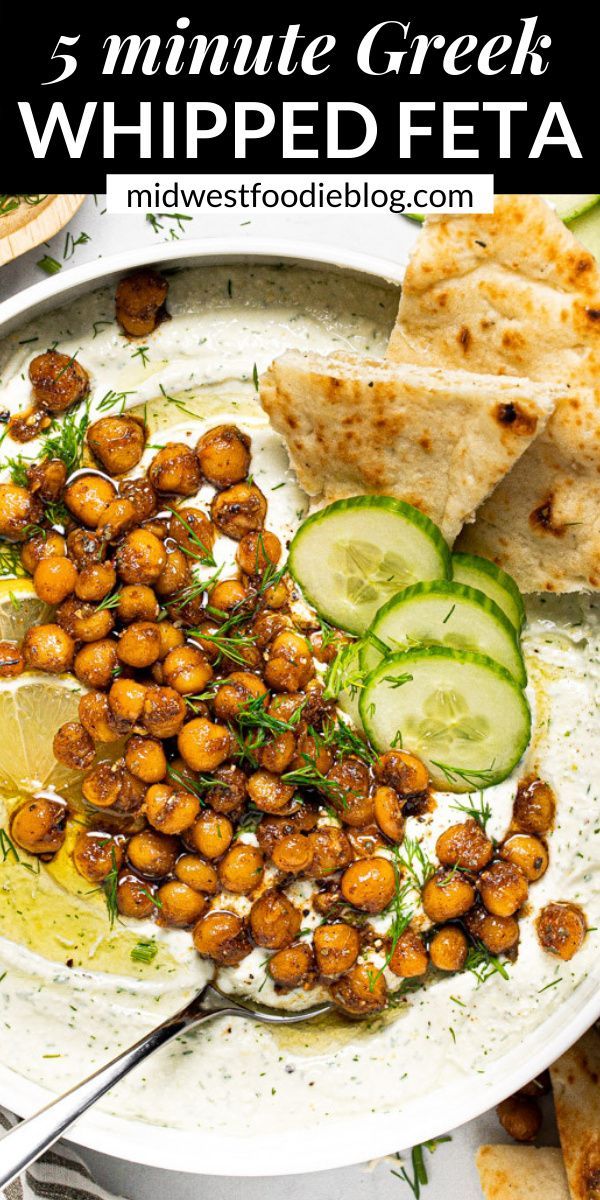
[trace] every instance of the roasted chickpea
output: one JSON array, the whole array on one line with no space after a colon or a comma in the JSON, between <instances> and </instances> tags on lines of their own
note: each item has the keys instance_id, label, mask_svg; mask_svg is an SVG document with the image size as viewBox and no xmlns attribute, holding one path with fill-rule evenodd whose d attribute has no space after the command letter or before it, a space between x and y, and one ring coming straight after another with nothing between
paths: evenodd
<instances>
[{"instance_id":1,"label":"roasted chickpea","mask_svg":"<svg viewBox=\"0 0 600 1200\"><path fill-rule=\"evenodd\" d=\"M96 766L85 778L82 785L82 794L89 803L100 808L110 808L117 804L119 797L121 784L119 764L103 761Z\"/></svg>"},{"instance_id":2,"label":"roasted chickpea","mask_svg":"<svg viewBox=\"0 0 600 1200\"><path fill-rule=\"evenodd\" d=\"M282 548L279 538L274 534L266 530L249 532L240 540L236 555L236 559L241 570L246 574L252 576L262 576L267 568L271 568L277 564L281 556Z\"/></svg>"},{"instance_id":3,"label":"roasted chickpea","mask_svg":"<svg viewBox=\"0 0 600 1200\"><path fill-rule=\"evenodd\" d=\"M118 667L118 659L116 642L109 639L101 639L95 642L84 645L75 656L73 668L75 674L79 681L88 687L95 689L107 689L114 679L114 674Z\"/></svg>"},{"instance_id":4,"label":"roasted chickpea","mask_svg":"<svg viewBox=\"0 0 600 1200\"><path fill-rule=\"evenodd\" d=\"M352 851L348 839L342 831L334 826L323 826L310 834L309 839L313 853L312 863L309 873L313 878L322 878L327 877L332 873L343 869L352 861Z\"/></svg>"},{"instance_id":5,"label":"roasted chickpea","mask_svg":"<svg viewBox=\"0 0 600 1200\"><path fill-rule=\"evenodd\" d=\"M587 931L587 924L584 914L578 906L568 903L550 903L543 908L538 918L537 929L539 940L544 949L566 961L570 960L583 944Z\"/></svg>"},{"instance_id":6,"label":"roasted chickpea","mask_svg":"<svg viewBox=\"0 0 600 1200\"><path fill-rule=\"evenodd\" d=\"M121 915L135 919L147 919L155 913L156 907L153 897L153 892L149 883L138 879L134 874L126 873L119 877L116 897L118 910Z\"/></svg>"},{"instance_id":7,"label":"roasted chickpea","mask_svg":"<svg viewBox=\"0 0 600 1200\"><path fill-rule=\"evenodd\" d=\"M485 908L494 915L507 917L512 915L525 903L528 893L528 885L526 877L519 867L511 862L496 860L478 877L478 888Z\"/></svg>"},{"instance_id":8,"label":"roasted chickpea","mask_svg":"<svg viewBox=\"0 0 600 1200\"><path fill-rule=\"evenodd\" d=\"M387 986L383 974L367 964L356 964L350 971L332 983L329 990L334 1004L350 1015L365 1016L381 1011L387 1003Z\"/></svg>"},{"instance_id":9,"label":"roasted chickpea","mask_svg":"<svg viewBox=\"0 0 600 1200\"><path fill-rule=\"evenodd\" d=\"M146 686L135 680L122 677L114 680L110 689L108 696L109 707L116 718L121 721L132 724L138 721L142 715L146 692Z\"/></svg>"},{"instance_id":10,"label":"roasted chickpea","mask_svg":"<svg viewBox=\"0 0 600 1200\"><path fill-rule=\"evenodd\" d=\"M34 404L22 412L18 412L9 419L8 426L11 439L20 443L25 443L39 437L41 433L50 427L52 419L45 410Z\"/></svg>"},{"instance_id":11,"label":"roasted chickpea","mask_svg":"<svg viewBox=\"0 0 600 1200\"><path fill-rule=\"evenodd\" d=\"M204 478L218 489L227 488L242 481L246 477L250 463L250 438L235 426L227 425L220 425L206 432L199 440L196 447L196 452Z\"/></svg>"},{"instance_id":12,"label":"roasted chickpea","mask_svg":"<svg viewBox=\"0 0 600 1200\"><path fill-rule=\"evenodd\" d=\"M57 606L68 596L73 593L77 582L77 571L73 563L67 558L63 556L43 558L35 568L33 576L33 585L38 596L48 605Z\"/></svg>"},{"instance_id":13,"label":"roasted chickpea","mask_svg":"<svg viewBox=\"0 0 600 1200\"><path fill-rule=\"evenodd\" d=\"M206 897L179 880L169 880L158 889L157 898L159 905L158 924L184 928L192 925L199 920L205 911L208 903Z\"/></svg>"},{"instance_id":14,"label":"roasted chickpea","mask_svg":"<svg viewBox=\"0 0 600 1200\"><path fill-rule=\"evenodd\" d=\"M225 579L218 582L210 591L208 607L208 611L218 619L229 617L234 612L238 612L248 598L248 590L239 579Z\"/></svg>"},{"instance_id":15,"label":"roasted chickpea","mask_svg":"<svg viewBox=\"0 0 600 1200\"><path fill-rule=\"evenodd\" d=\"M24 541L29 526L39 524L43 517L42 503L26 489L11 483L0 483L0 537L13 541Z\"/></svg>"},{"instance_id":16,"label":"roasted chickpea","mask_svg":"<svg viewBox=\"0 0 600 1200\"><path fill-rule=\"evenodd\" d=\"M481 942L490 953L496 955L509 952L517 946L520 934L518 920L513 916L507 917L497 916L487 912L482 906L477 905L465 915L465 923L470 934L476 941Z\"/></svg>"},{"instance_id":17,"label":"roasted chickpea","mask_svg":"<svg viewBox=\"0 0 600 1200\"><path fill-rule=\"evenodd\" d=\"M174 868L179 848L179 844L177 838L149 829L145 829L133 835L127 846L127 855L129 862L134 869L142 875L151 879L159 879L171 874Z\"/></svg>"},{"instance_id":18,"label":"roasted chickpea","mask_svg":"<svg viewBox=\"0 0 600 1200\"><path fill-rule=\"evenodd\" d=\"M156 515L149 520L143 523L143 528L152 533L163 542L167 539L168 535L169 523L167 518Z\"/></svg>"},{"instance_id":19,"label":"roasted chickpea","mask_svg":"<svg viewBox=\"0 0 600 1200\"><path fill-rule=\"evenodd\" d=\"M552 787L536 777L530 777L520 782L513 808L513 820L515 825L520 831L534 835L544 835L550 831L554 822L556 807L556 800Z\"/></svg>"},{"instance_id":20,"label":"roasted chickpea","mask_svg":"<svg viewBox=\"0 0 600 1200\"><path fill-rule=\"evenodd\" d=\"M372 823L374 816L374 799L369 793L369 772L365 764L358 758L351 756L337 762L327 773L326 777L329 786L326 792L343 823L355 827L361 827Z\"/></svg>"},{"instance_id":21,"label":"roasted chickpea","mask_svg":"<svg viewBox=\"0 0 600 1200\"><path fill-rule=\"evenodd\" d=\"M46 503L56 502L60 500L67 478L67 469L61 458L46 458L28 468L27 474L28 486L32 494L37 496Z\"/></svg>"},{"instance_id":22,"label":"roasted chickpea","mask_svg":"<svg viewBox=\"0 0 600 1200\"><path fill-rule=\"evenodd\" d=\"M318 926L314 933L314 952L318 970L321 975L331 978L342 974L354 966L360 952L360 938L356 929L342 921Z\"/></svg>"},{"instance_id":23,"label":"roasted chickpea","mask_svg":"<svg viewBox=\"0 0 600 1200\"><path fill-rule=\"evenodd\" d=\"M444 866L457 866L476 873L482 870L491 860L493 853L493 844L475 820L471 818L464 822L452 825L441 834L436 843L436 853L439 860Z\"/></svg>"},{"instance_id":24,"label":"roasted chickpea","mask_svg":"<svg viewBox=\"0 0 600 1200\"><path fill-rule=\"evenodd\" d=\"M549 860L547 849L539 838L525 834L514 834L504 843L499 852L501 857L519 868L529 882L534 882L541 878L547 869Z\"/></svg>"},{"instance_id":25,"label":"roasted chickpea","mask_svg":"<svg viewBox=\"0 0 600 1200\"><path fill-rule=\"evenodd\" d=\"M314 663L308 642L299 634L292 631L284 630L274 638L269 647L269 655L264 674L267 685L277 691L295 692L304 688L315 672Z\"/></svg>"},{"instance_id":26,"label":"roasted chickpea","mask_svg":"<svg viewBox=\"0 0 600 1200\"><path fill-rule=\"evenodd\" d=\"M540 1131L542 1123L542 1112L536 1100L530 1097L517 1094L509 1097L498 1105L496 1110L500 1123L510 1137L519 1142L529 1143L534 1141Z\"/></svg>"},{"instance_id":27,"label":"roasted chickpea","mask_svg":"<svg viewBox=\"0 0 600 1200\"><path fill-rule=\"evenodd\" d=\"M158 508L158 501L155 490L147 477L128 480L122 480L119 484L120 495L128 499L133 504L137 521L141 522L151 518Z\"/></svg>"},{"instance_id":28,"label":"roasted chickpea","mask_svg":"<svg viewBox=\"0 0 600 1200\"><path fill-rule=\"evenodd\" d=\"M189 584L192 579L189 559L181 549L175 545L167 543L165 547L167 557L164 568L156 580L154 586L157 595L162 598L171 597L183 591Z\"/></svg>"},{"instance_id":29,"label":"roasted chickpea","mask_svg":"<svg viewBox=\"0 0 600 1200\"><path fill-rule=\"evenodd\" d=\"M295 988L310 981L314 970L314 964L311 950L308 945L301 943L281 949L269 959L268 968L269 973L275 984L281 988Z\"/></svg>"},{"instance_id":30,"label":"roasted chickpea","mask_svg":"<svg viewBox=\"0 0 600 1200\"><path fill-rule=\"evenodd\" d=\"M27 630L22 645L22 652L27 667L32 670L39 670L51 673L62 673L69 670L73 662L75 646L72 638L57 624L44 624L35 626Z\"/></svg>"},{"instance_id":31,"label":"roasted chickpea","mask_svg":"<svg viewBox=\"0 0 600 1200\"><path fill-rule=\"evenodd\" d=\"M207 515L199 509L192 507L184 507L177 509L173 509L168 528L169 535L193 561L207 560L214 544L216 532Z\"/></svg>"},{"instance_id":32,"label":"roasted chickpea","mask_svg":"<svg viewBox=\"0 0 600 1200\"><path fill-rule=\"evenodd\" d=\"M76 871L92 884L100 884L115 870L120 868L123 858L123 853L121 845L107 834L83 830L77 836L73 849L73 860Z\"/></svg>"},{"instance_id":33,"label":"roasted chickpea","mask_svg":"<svg viewBox=\"0 0 600 1200\"><path fill-rule=\"evenodd\" d=\"M120 496L113 500L104 510L98 520L96 530L102 537L105 542L116 542L134 525L137 519L134 506L127 498Z\"/></svg>"},{"instance_id":34,"label":"roasted chickpea","mask_svg":"<svg viewBox=\"0 0 600 1200\"><path fill-rule=\"evenodd\" d=\"M165 606L170 618L180 626L196 630L204 621L206 616L206 610L204 606L204 599L201 593L190 593L186 590L181 597L174 597L166 601ZM202 638L194 634L195 638L206 654L206 647L202 642Z\"/></svg>"},{"instance_id":35,"label":"roasted chickpea","mask_svg":"<svg viewBox=\"0 0 600 1200\"><path fill-rule=\"evenodd\" d=\"M202 957L210 958L222 965L236 965L251 952L252 946L243 922L239 916L230 912L213 910L205 915L194 927L193 938L195 948Z\"/></svg>"},{"instance_id":36,"label":"roasted chickpea","mask_svg":"<svg viewBox=\"0 0 600 1200\"><path fill-rule=\"evenodd\" d=\"M158 577L163 569L166 562L166 552L162 542L153 533L138 527L128 533L119 547L116 556L117 571L124 583L148 585L153 583Z\"/></svg>"},{"instance_id":37,"label":"roasted chickpea","mask_svg":"<svg viewBox=\"0 0 600 1200\"><path fill-rule=\"evenodd\" d=\"M61 603L56 613L56 619L59 626L73 638L77 641L91 643L108 637L114 627L114 619L110 610L106 608L99 608L71 596Z\"/></svg>"},{"instance_id":38,"label":"roasted chickpea","mask_svg":"<svg viewBox=\"0 0 600 1200\"><path fill-rule=\"evenodd\" d=\"M170 652L185 644L185 636L183 630L171 623L163 620L159 622L159 630L161 642L160 659L162 662Z\"/></svg>"},{"instance_id":39,"label":"roasted chickpea","mask_svg":"<svg viewBox=\"0 0 600 1200\"><path fill-rule=\"evenodd\" d=\"M176 736L181 731L186 714L186 707L185 702L179 694L170 687L149 687L146 694L142 722L147 732L157 738L163 739Z\"/></svg>"},{"instance_id":40,"label":"roasted chickpea","mask_svg":"<svg viewBox=\"0 0 600 1200\"><path fill-rule=\"evenodd\" d=\"M271 858L279 871L289 874L301 874L311 866L313 858L313 848L308 838L299 833L290 833L277 841L273 847Z\"/></svg>"},{"instance_id":41,"label":"roasted chickpea","mask_svg":"<svg viewBox=\"0 0 600 1200\"><path fill-rule=\"evenodd\" d=\"M145 336L153 332L166 315L166 302L169 284L166 278L152 268L142 268L123 278L118 285L115 296L116 318L125 334L133 338Z\"/></svg>"},{"instance_id":42,"label":"roasted chickpea","mask_svg":"<svg viewBox=\"0 0 600 1200\"><path fill-rule=\"evenodd\" d=\"M398 938L394 947L388 966L393 973L402 978L416 978L427 973L429 962L429 956L423 940L419 934L409 927Z\"/></svg>"},{"instance_id":43,"label":"roasted chickpea","mask_svg":"<svg viewBox=\"0 0 600 1200\"><path fill-rule=\"evenodd\" d=\"M53 741L53 752L56 759L62 764L71 769L81 771L90 767L95 758L95 750L93 741L89 734L79 722L73 721L62 725L55 734Z\"/></svg>"},{"instance_id":44,"label":"roasted chickpea","mask_svg":"<svg viewBox=\"0 0 600 1200\"><path fill-rule=\"evenodd\" d=\"M422 891L422 904L427 915L434 923L441 923L455 919L464 915L474 904L476 897L475 889L468 877L459 871L438 870L428 881Z\"/></svg>"},{"instance_id":45,"label":"roasted chickpea","mask_svg":"<svg viewBox=\"0 0 600 1200\"><path fill-rule=\"evenodd\" d=\"M234 829L230 820L225 816L216 813L210 809L204 809L189 831L186 841L201 855L210 860L217 859L223 856L228 849L233 839Z\"/></svg>"},{"instance_id":46,"label":"roasted chickpea","mask_svg":"<svg viewBox=\"0 0 600 1200\"><path fill-rule=\"evenodd\" d=\"M465 934L458 926L446 925L434 933L429 944L429 952L433 966L441 971L454 972L462 970L466 962L468 951L468 942Z\"/></svg>"},{"instance_id":47,"label":"roasted chickpea","mask_svg":"<svg viewBox=\"0 0 600 1200\"><path fill-rule=\"evenodd\" d=\"M158 624L151 622L134 622L127 627L121 635L117 644L117 651L119 660L134 668L143 669L149 666L158 659L160 651L160 640Z\"/></svg>"},{"instance_id":48,"label":"roasted chickpea","mask_svg":"<svg viewBox=\"0 0 600 1200\"><path fill-rule=\"evenodd\" d=\"M413 755L401 750L391 750L381 756L376 762L374 768L376 776L379 782L394 789L403 798L419 795L427 790L429 782L428 772L424 764Z\"/></svg>"},{"instance_id":49,"label":"roasted chickpea","mask_svg":"<svg viewBox=\"0 0 600 1200\"><path fill-rule=\"evenodd\" d=\"M17 643L6 641L0 641L0 678L5 679L17 677L22 673L25 667L25 661L22 653Z\"/></svg>"},{"instance_id":50,"label":"roasted chickpea","mask_svg":"<svg viewBox=\"0 0 600 1200\"><path fill-rule=\"evenodd\" d=\"M214 674L205 656L200 649L192 645L184 645L170 651L163 661L163 676L166 684L182 695L201 693Z\"/></svg>"},{"instance_id":51,"label":"roasted chickpea","mask_svg":"<svg viewBox=\"0 0 600 1200\"><path fill-rule=\"evenodd\" d=\"M200 716L185 724L178 735L178 746L179 752L186 763L193 771L211 771L222 764L231 754L233 747L232 735L228 729Z\"/></svg>"},{"instance_id":52,"label":"roasted chickpea","mask_svg":"<svg viewBox=\"0 0 600 1200\"><path fill-rule=\"evenodd\" d=\"M167 834L178 835L182 833L192 825L197 818L200 810L200 802L197 796L192 793L181 790L175 790L168 784L158 783L149 787L145 797L144 809L148 822L158 830Z\"/></svg>"},{"instance_id":53,"label":"roasted chickpea","mask_svg":"<svg viewBox=\"0 0 600 1200\"><path fill-rule=\"evenodd\" d=\"M263 893L253 905L249 917L251 933L256 944L271 949L278 950L290 945L298 935L301 922L301 914L284 893L273 888Z\"/></svg>"},{"instance_id":54,"label":"roasted chickpea","mask_svg":"<svg viewBox=\"0 0 600 1200\"><path fill-rule=\"evenodd\" d=\"M75 564L80 572L84 567L103 561L106 556L106 544L100 535L95 531L78 527L67 533L66 548L68 556Z\"/></svg>"},{"instance_id":55,"label":"roasted chickpea","mask_svg":"<svg viewBox=\"0 0 600 1200\"><path fill-rule=\"evenodd\" d=\"M84 728L90 735L94 742L109 743L119 740L125 731L121 722L119 722L110 709L107 696L100 691L84 693L79 702L79 719Z\"/></svg>"},{"instance_id":56,"label":"roasted chickpea","mask_svg":"<svg viewBox=\"0 0 600 1200\"><path fill-rule=\"evenodd\" d=\"M296 754L296 740L291 730L287 730L277 734L263 745L258 751L257 756L261 766L266 770L276 774L282 774L290 765Z\"/></svg>"},{"instance_id":57,"label":"roasted chickpea","mask_svg":"<svg viewBox=\"0 0 600 1200\"><path fill-rule=\"evenodd\" d=\"M198 461L192 449L183 443L170 442L156 454L150 466L148 473L150 481L157 492L187 496L195 495L199 490L202 480Z\"/></svg>"},{"instance_id":58,"label":"roasted chickpea","mask_svg":"<svg viewBox=\"0 0 600 1200\"><path fill-rule=\"evenodd\" d=\"M64 537L54 530L47 531L45 530L22 543L20 554L21 561L24 568L29 574L33 574L38 563L46 558L61 556L66 554L66 543Z\"/></svg>"},{"instance_id":59,"label":"roasted chickpea","mask_svg":"<svg viewBox=\"0 0 600 1200\"><path fill-rule=\"evenodd\" d=\"M300 806L298 808L284 816L273 816L263 817L258 824L256 830L257 839L261 849L265 855L271 856L278 842L290 835L314 830L318 821L318 814L315 810ZM311 849L314 856L314 849L311 843Z\"/></svg>"},{"instance_id":60,"label":"roasted chickpea","mask_svg":"<svg viewBox=\"0 0 600 1200\"><path fill-rule=\"evenodd\" d=\"M119 620L124 624L129 624L135 621L155 621L159 613L159 603L152 588L146 585L136 584L125 585L119 590L116 611Z\"/></svg>"},{"instance_id":61,"label":"roasted chickpea","mask_svg":"<svg viewBox=\"0 0 600 1200\"><path fill-rule=\"evenodd\" d=\"M383 785L376 787L373 799L374 816L379 828L386 838L399 845L404 838L405 824L402 808L402 803L398 795L393 788Z\"/></svg>"},{"instance_id":62,"label":"roasted chickpea","mask_svg":"<svg viewBox=\"0 0 600 1200\"><path fill-rule=\"evenodd\" d=\"M128 739L125 754L126 765L131 774L148 784L158 783L165 778L167 771L167 761L161 742L150 737L134 736Z\"/></svg>"},{"instance_id":63,"label":"roasted chickpea","mask_svg":"<svg viewBox=\"0 0 600 1200\"><path fill-rule=\"evenodd\" d=\"M247 798L247 778L244 772L233 764L227 763L214 770L215 786L206 791L205 796L206 804L216 812L226 814L241 810Z\"/></svg>"},{"instance_id":64,"label":"roasted chickpea","mask_svg":"<svg viewBox=\"0 0 600 1200\"><path fill-rule=\"evenodd\" d=\"M178 859L175 868L175 874L178 879L194 890L209 895L215 894L219 888L219 877L214 866L197 855L187 854Z\"/></svg>"},{"instance_id":65,"label":"roasted chickpea","mask_svg":"<svg viewBox=\"0 0 600 1200\"><path fill-rule=\"evenodd\" d=\"M67 507L77 521L81 524L95 529L102 514L108 506L116 497L116 490L114 484L103 476L91 472L78 475L72 482L68 484L64 492L64 501Z\"/></svg>"},{"instance_id":66,"label":"roasted chickpea","mask_svg":"<svg viewBox=\"0 0 600 1200\"><path fill-rule=\"evenodd\" d=\"M282 632L284 629L292 627L290 617L281 613L268 610L264 610L255 617L252 626L252 632L253 638L257 646L261 649L265 649L278 633Z\"/></svg>"},{"instance_id":67,"label":"roasted chickpea","mask_svg":"<svg viewBox=\"0 0 600 1200\"><path fill-rule=\"evenodd\" d=\"M87 443L92 453L107 473L113 476L124 474L134 468L139 462L143 454L145 443L145 431L142 422L128 415L108 416L95 421L89 428L87 434Z\"/></svg>"},{"instance_id":68,"label":"roasted chickpea","mask_svg":"<svg viewBox=\"0 0 600 1200\"><path fill-rule=\"evenodd\" d=\"M213 499L211 505L211 513L212 521L222 533L238 542L249 532L262 530L267 509L266 498L254 484L246 483L239 483L224 491L218 492Z\"/></svg>"},{"instance_id":69,"label":"roasted chickpea","mask_svg":"<svg viewBox=\"0 0 600 1200\"><path fill-rule=\"evenodd\" d=\"M75 589L75 595L80 599L87 602L98 602L104 600L112 590L116 582L116 570L111 562L99 562L84 566L76 576Z\"/></svg>"},{"instance_id":70,"label":"roasted chickpea","mask_svg":"<svg viewBox=\"0 0 600 1200\"><path fill-rule=\"evenodd\" d=\"M351 864L345 871L341 880L341 889L344 899L352 905L364 911L376 913L384 910L393 898L396 888L396 877L392 863L385 858L378 856L360 860Z\"/></svg>"},{"instance_id":71,"label":"roasted chickpea","mask_svg":"<svg viewBox=\"0 0 600 1200\"><path fill-rule=\"evenodd\" d=\"M295 789L293 785L285 784L280 776L271 773L260 768L248 778L248 793L251 801L254 806L264 812L273 813L281 812L289 806L295 794Z\"/></svg>"},{"instance_id":72,"label":"roasted chickpea","mask_svg":"<svg viewBox=\"0 0 600 1200\"><path fill-rule=\"evenodd\" d=\"M262 852L253 845L238 841L229 848L219 863L218 872L221 884L228 891L239 894L244 894L254 891L261 881L264 873L264 862Z\"/></svg>"},{"instance_id":73,"label":"roasted chickpea","mask_svg":"<svg viewBox=\"0 0 600 1200\"><path fill-rule=\"evenodd\" d=\"M89 377L87 372L75 358L54 350L49 350L33 358L29 366L29 376L32 386L34 402L41 408L53 414L62 413L85 397L89 390Z\"/></svg>"},{"instance_id":74,"label":"roasted chickpea","mask_svg":"<svg viewBox=\"0 0 600 1200\"><path fill-rule=\"evenodd\" d=\"M62 803L46 797L38 797L24 803L13 813L10 824L10 831L13 841L21 848L31 854L50 859L60 848L64 842L67 813L66 806Z\"/></svg>"},{"instance_id":75,"label":"roasted chickpea","mask_svg":"<svg viewBox=\"0 0 600 1200\"><path fill-rule=\"evenodd\" d=\"M220 686L215 694L213 704L215 716L222 721L234 721L239 713L249 706L250 702L259 698L267 696L267 689L259 677L249 672L237 671L231 674Z\"/></svg>"},{"instance_id":76,"label":"roasted chickpea","mask_svg":"<svg viewBox=\"0 0 600 1200\"><path fill-rule=\"evenodd\" d=\"M307 765L307 759L321 775L327 776L330 770L332 762L332 756L329 750L322 741L313 735L302 723L295 727L298 731L296 753L291 764L293 770L301 769ZM326 789L327 795L331 789Z\"/></svg>"}]
</instances>

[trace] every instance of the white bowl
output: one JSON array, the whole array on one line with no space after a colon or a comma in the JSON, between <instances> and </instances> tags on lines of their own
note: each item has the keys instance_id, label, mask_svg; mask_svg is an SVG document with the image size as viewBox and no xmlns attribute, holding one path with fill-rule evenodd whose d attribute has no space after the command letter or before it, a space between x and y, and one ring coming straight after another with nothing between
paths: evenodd
<instances>
[{"instance_id":1,"label":"white bowl","mask_svg":"<svg viewBox=\"0 0 600 1200\"><path fill-rule=\"evenodd\" d=\"M96 1109L80 1120L69 1139L99 1152L148 1165L192 1173L248 1176L294 1174L343 1166L385 1155L403 1147L423 1142L479 1115L529 1081L558 1057L600 1017L600 992L591 977L562 1003L557 994L554 1011L510 1053L498 1057L484 1076L468 1074L462 1082L433 1090L406 1107L402 1113L369 1113L333 1121L299 1137L294 1131L248 1137L225 1136L219 1133L165 1128L140 1121L122 1119ZM335 248L306 243L219 239L207 239L174 246L170 243L155 249L141 248L111 256L44 281L0 304L0 337L16 328L26 319L64 303L95 286L112 283L126 271L141 265L188 266L256 261L297 263L305 267L328 267L358 274L375 281L401 282L402 271L398 264ZM0 1102L25 1117L54 1097L47 1091L0 1064Z\"/></svg>"}]
</instances>

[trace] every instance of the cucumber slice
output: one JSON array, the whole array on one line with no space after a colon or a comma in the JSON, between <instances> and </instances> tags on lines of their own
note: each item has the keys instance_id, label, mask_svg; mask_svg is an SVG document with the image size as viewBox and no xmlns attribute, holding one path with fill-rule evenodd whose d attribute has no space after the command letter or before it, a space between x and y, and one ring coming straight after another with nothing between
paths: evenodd
<instances>
[{"instance_id":1,"label":"cucumber slice","mask_svg":"<svg viewBox=\"0 0 600 1200\"><path fill-rule=\"evenodd\" d=\"M367 673L375 668L382 656L376 642L383 642L394 653L422 645L439 645L483 653L508 670L521 687L526 684L526 673L515 629L503 611L482 591L451 581L438 581L417 584L402 591L379 610L370 629L371 639L366 641L361 653L361 664Z\"/></svg>"},{"instance_id":2,"label":"cucumber slice","mask_svg":"<svg viewBox=\"0 0 600 1200\"><path fill-rule=\"evenodd\" d=\"M290 547L288 567L306 598L328 623L355 634L361 634L368 628L376 612L393 594L415 581L449 578L451 574L450 553L441 533L432 521L414 507L402 501L383 496L359 496L338 501L308 518L299 528Z\"/></svg>"},{"instance_id":3,"label":"cucumber slice","mask_svg":"<svg viewBox=\"0 0 600 1200\"><path fill-rule=\"evenodd\" d=\"M482 557L457 552L452 555L453 577L455 581L479 590L489 597L507 616L519 634L525 621L525 612L524 603L518 587L513 578L492 562Z\"/></svg>"},{"instance_id":4,"label":"cucumber slice","mask_svg":"<svg viewBox=\"0 0 600 1200\"><path fill-rule=\"evenodd\" d=\"M422 647L385 659L368 678L360 699L360 711L366 733L376 750L382 752L401 746L424 760L435 786L455 792L482 790L500 782L510 774L524 753L530 737L531 719L529 707L523 692L505 669L484 655L445 647Z\"/></svg>"},{"instance_id":5,"label":"cucumber slice","mask_svg":"<svg viewBox=\"0 0 600 1200\"><path fill-rule=\"evenodd\" d=\"M544 194L544 198L552 204L560 218L566 222L571 221L585 213L600 201L600 195L588 194Z\"/></svg>"},{"instance_id":6,"label":"cucumber slice","mask_svg":"<svg viewBox=\"0 0 600 1200\"><path fill-rule=\"evenodd\" d=\"M588 212L569 223L569 227L577 238L596 258L600 263L600 203Z\"/></svg>"}]
</instances>

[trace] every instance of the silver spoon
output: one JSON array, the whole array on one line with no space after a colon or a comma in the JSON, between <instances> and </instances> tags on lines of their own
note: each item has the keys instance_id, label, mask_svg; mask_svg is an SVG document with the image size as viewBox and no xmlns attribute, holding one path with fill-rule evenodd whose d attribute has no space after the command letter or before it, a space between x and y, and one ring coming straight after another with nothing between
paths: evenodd
<instances>
[{"instance_id":1,"label":"silver spoon","mask_svg":"<svg viewBox=\"0 0 600 1200\"><path fill-rule=\"evenodd\" d=\"M266 1006L235 1001L220 992L212 980L183 1008L163 1022L90 1076L10 1131L0 1140L0 1191L56 1142L79 1118L90 1107L138 1064L182 1033L204 1024L218 1016L240 1017L263 1024L289 1025L310 1020L330 1012L334 1006L327 1002L299 1011L282 1013Z\"/></svg>"}]
</instances>

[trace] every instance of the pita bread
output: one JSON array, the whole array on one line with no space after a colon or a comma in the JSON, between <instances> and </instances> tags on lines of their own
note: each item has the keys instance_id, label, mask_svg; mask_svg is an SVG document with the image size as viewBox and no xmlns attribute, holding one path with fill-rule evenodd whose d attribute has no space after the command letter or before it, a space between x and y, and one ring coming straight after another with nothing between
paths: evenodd
<instances>
[{"instance_id":1,"label":"pita bread","mask_svg":"<svg viewBox=\"0 0 600 1200\"><path fill-rule=\"evenodd\" d=\"M592 1030L550 1068L558 1127L572 1200L599 1200L600 1194L600 1034Z\"/></svg>"},{"instance_id":2,"label":"pita bread","mask_svg":"<svg viewBox=\"0 0 600 1200\"><path fill-rule=\"evenodd\" d=\"M390 342L388 355L392 360L450 367L495 374L511 374L538 380L561 378L575 386L599 385L600 325L600 266L541 197L533 195L497 195L494 214L434 217L427 219L405 274L397 323Z\"/></svg>"},{"instance_id":3,"label":"pita bread","mask_svg":"<svg viewBox=\"0 0 600 1200\"><path fill-rule=\"evenodd\" d=\"M275 429L286 439L293 467L303 488L321 504L358 494L375 493L398 497L416 506L438 524L450 544L481 503L543 427L562 393L559 388L521 380L479 376L465 372L391 364L350 355L321 356L290 351L274 362L261 380L261 401Z\"/></svg>"},{"instance_id":4,"label":"pita bread","mask_svg":"<svg viewBox=\"0 0 600 1200\"><path fill-rule=\"evenodd\" d=\"M518 1145L485 1145L479 1148L476 1158L482 1189L486 1200L570 1200L567 1180L560 1150L555 1148L540 1148Z\"/></svg>"},{"instance_id":5,"label":"pita bread","mask_svg":"<svg viewBox=\"0 0 600 1200\"><path fill-rule=\"evenodd\" d=\"M498 195L494 215L434 218L427 221L406 274L399 315L388 352L391 360L529 377L535 380L565 381L570 393L561 400L546 429L478 513L476 523L462 534L460 549L488 557L512 574L523 591L576 591L600 588L600 293L600 266L539 196L529 195Z\"/></svg>"}]
</instances>

